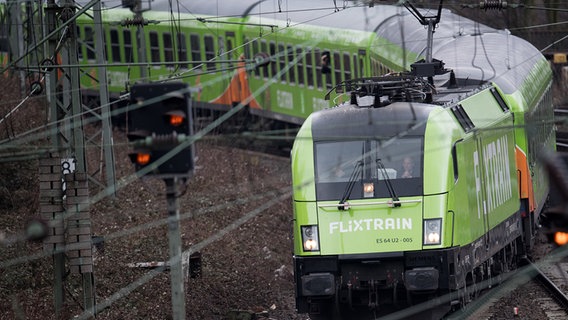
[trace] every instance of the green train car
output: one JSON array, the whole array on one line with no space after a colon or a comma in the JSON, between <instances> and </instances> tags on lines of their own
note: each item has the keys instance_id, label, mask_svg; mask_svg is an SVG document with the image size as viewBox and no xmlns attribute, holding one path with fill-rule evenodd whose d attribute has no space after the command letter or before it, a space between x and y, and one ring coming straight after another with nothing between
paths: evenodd
<instances>
[{"instance_id":1,"label":"green train car","mask_svg":"<svg viewBox=\"0 0 568 320\"><path fill-rule=\"evenodd\" d=\"M373 30L389 17L406 14L403 8L388 6L373 8L357 6L336 10L326 1L289 1L293 11L278 13L278 5L273 1L247 1L229 2L220 7L210 2L196 1L184 6L185 13L171 14L166 1L153 2L151 11L146 11L143 15L148 24L143 26L144 52L148 65L141 67L132 64L143 61L136 36L136 26L131 24L133 15L130 10L118 8L103 11L105 55L109 64L107 69L109 89L113 98L117 99L134 83L145 80L152 82L174 80L181 80L190 84L193 89L194 107L221 113L241 104L246 106L250 114L268 121L297 127L314 111L330 107L334 103L323 99L324 94L333 87L346 80L407 69L409 62L417 60L418 54L395 45L385 38L378 38ZM98 87L94 28L92 16L85 14L78 19L76 25L80 46L78 53L80 63L84 66L81 85L84 99L98 98ZM323 55L328 55L329 61L325 67L321 63ZM366 21L352 18L365 15L369 17ZM147 73L147 79L141 79L142 72ZM266 60L267 64L259 64L259 60ZM329 68L329 72L322 72L322 68Z\"/></svg>"},{"instance_id":2,"label":"green train car","mask_svg":"<svg viewBox=\"0 0 568 320\"><path fill-rule=\"evenodd\" d=\"M478 32L466 34L468 21L444 20L448 13L444 13L435 34L433 53L440 71L421 77L433 65L417 62L410 72L390 76L353 79L338 88L349 92L349 101L311 114L298 132L292 151L292 165L294 221L294 262L297 310L301 313L309 313L312 319L341 319L344 314L356 310L371 310L378 316L421 302L428 302L448 311L465 305L475 298L482 286L499 282L500 276L516 267L517 260L530 248L549 192L546 175L537 155L556 149L551 88L552 77L549 64L539 51L527 42L506 32L478 26ZM419 37L408 27L412 23L427 37L417 20L400 18L384 25L388 30L406 30L398 35L407 40ZM377 36L390 31L378 28Z\"/></svg>"}]
</instances>

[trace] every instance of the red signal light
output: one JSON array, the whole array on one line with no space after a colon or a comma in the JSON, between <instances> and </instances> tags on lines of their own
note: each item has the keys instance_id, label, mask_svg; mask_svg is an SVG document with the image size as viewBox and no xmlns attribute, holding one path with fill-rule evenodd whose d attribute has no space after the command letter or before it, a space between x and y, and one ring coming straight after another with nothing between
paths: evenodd
<instances>
[{"instance_id":1,"label":"red signal light","mask_svg":"<svg viewBox=\"0 0 568 320\"><path fill-rule=\"evenodd\" d=\"M172 126L179 126L183 123L184 119L184 117L177 115L170 115L169 122Z\"/></svg>"},{"instance_id":2,"label":"red signal light","mask_svg":"<svg viewBox=\"0 0 568 320\"><path fill-rule=\"evenodd\" d=\"M186 115L183 111L177 110L173 110L166 113L165 114L165 119L169 125L173 126L174 127L178 127L184 124L186 120Z\"/></svg>"},{"instance_id":3,"label":"red signal light","mask_svg":"<svg viewBox=\"0 0 568 320\"><path fill-rule=\"evenodd\" d=\"M140 165L147 165L150 161L151 157L150 154L146 153L137 153L136 156L136 163Z\"/></svg>"},{"instance_id":4,"label":"red signal light","mask_svg":"<svg viewBox=\"0 0 568 320\"><path fill-rule=\"evenodd\" d=\"M554 242L557 244L555 245L561 246L566 245L568 242L568 233L558 231L554 233Z\"/></svg>"}]
</instances>

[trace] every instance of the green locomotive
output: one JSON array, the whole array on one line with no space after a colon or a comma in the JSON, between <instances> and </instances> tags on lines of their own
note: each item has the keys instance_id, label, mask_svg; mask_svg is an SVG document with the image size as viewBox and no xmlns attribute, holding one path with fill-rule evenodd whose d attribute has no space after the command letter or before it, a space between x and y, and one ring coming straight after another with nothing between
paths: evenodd
<instances>
[{"instance_id":1,"label":"green locomotive","mask_svg":"<svg viewBox=\"0 0 568 320\"><path fill-rule=\"evenodd\" d=\"M517 261L531 245L548 193L548 186L538 154L555 149L550 67L540 52L528 43L505 32L495 30L472 34L456 34L451 24L441 23L435 34L442 34L433 47L434 55L444 61L415 62L410 73L350 80L340 86L341 91L349 91L349 101L310 115L299 130L292 151L292 163L294 222L294 261L297 309L301 313L309 313L313 319L341 318L343 309L368 308L380 313L426 301L448 308L464 306L475 297L483 283L490 285L499 281L500 275L516 267ZM401 35L407 39L413 35Z\"/></svg>"}]
</instances>

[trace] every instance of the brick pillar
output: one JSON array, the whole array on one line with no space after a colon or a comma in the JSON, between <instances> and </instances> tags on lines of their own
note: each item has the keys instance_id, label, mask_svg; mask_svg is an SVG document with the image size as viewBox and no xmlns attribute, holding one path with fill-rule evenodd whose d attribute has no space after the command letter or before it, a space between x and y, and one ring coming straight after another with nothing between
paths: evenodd
<instances>
[{"instance_id":1,"label":"brick pillar","mask_svg":"<svg viewBox=\"0 0 568 320\"><path fill-rule=\"evenodd\" d=\"M89 210L89 201L88 178L86 173L80 172L74 172L65 175L66 191L66 234L67 254L71 272L84 274L93 272L92 246L92 232L90 215Z\"/></svg>"},{"instance_id":2,"label":"brick pillar","mask_svg":"<svg viewBox=\"0 0 568 320\"><path fill-rule=\"evenodd\" d=\"M52 154L47 158L43 158L39 160L39 172L40 188L39 192L40 202L40 215L48 223L49 229L48 236L44 241L44 251L51 253L56 251L60 252L64 252L65 247L64 228L64 215L61 164L61 158L56 154Z\"/></svg>"}]
</instances>

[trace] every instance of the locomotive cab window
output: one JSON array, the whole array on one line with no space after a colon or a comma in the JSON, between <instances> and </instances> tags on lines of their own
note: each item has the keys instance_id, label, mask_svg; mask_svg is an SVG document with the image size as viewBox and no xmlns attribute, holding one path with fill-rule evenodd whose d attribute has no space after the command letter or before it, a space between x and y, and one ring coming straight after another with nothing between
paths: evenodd
<instances>
[{"instance_id":1,"label":"locomotive cab window","mask_svg":"<svg viewBox=\"0 0 568 320\"><path fill-rule=\"evenodd\" d=\"M388 140L360 140L338 141L323 141L315 144L316 191L318 200L333 200L341 198L349 184L354 182L349 199L361 199L370 197L379 198L385 198L390 197L387 184L391 183L398 197L422 195L422 137L409 137L399 139L394 143ZM370 195L364 192L363 187L366 183L374 183L374 194Z\"/></svg>"}]
</instances>

